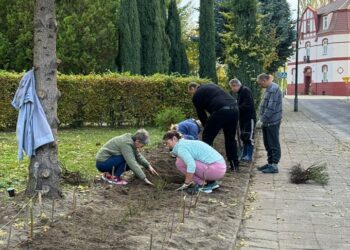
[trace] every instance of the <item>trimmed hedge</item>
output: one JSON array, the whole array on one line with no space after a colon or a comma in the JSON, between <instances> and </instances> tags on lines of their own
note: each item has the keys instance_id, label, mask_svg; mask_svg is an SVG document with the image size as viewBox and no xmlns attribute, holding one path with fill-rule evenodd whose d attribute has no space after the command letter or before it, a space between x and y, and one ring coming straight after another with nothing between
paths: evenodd
<instances>
[{"instance_id":1,"label":"trimmed hedge","mask_svg":"<svg viewBox=\"0 0 350 250\"><path fill-rule=\"evenodd\" d=\"M201 83L208 82L208 80L191 77L182 77L162 75L155 75L147 77L123 75L111 73L102 75L58 75L58 88L61 94L58 104L58 115L61 125L67 125L78 127L85 125L120 127L123 126L141 126L153 124L156 113L161 110L167 107L180 107L188 117L196 115L194 109L186 90L189 82L194 81ZM18 112L12 107L11 103L21 78L23 74L12 73L0 71L0 130L15 128Z\"/></svg>"}]
</instances>

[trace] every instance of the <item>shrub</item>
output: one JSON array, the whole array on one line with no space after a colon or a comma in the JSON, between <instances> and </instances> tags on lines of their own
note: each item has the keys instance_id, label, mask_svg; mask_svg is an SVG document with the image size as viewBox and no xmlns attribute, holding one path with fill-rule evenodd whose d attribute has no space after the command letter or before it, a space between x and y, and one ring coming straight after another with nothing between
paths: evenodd
<instances>
[{"instance_id":1,"label":"shrub","mask_svg":"<svg viewBox=\"0 0 350 250\"><path fill-rule=\"evenodd\" d=\"M178 107L168 107L170 108L166 108L158 112L155 118L155 122L158 127L165 130L168 130L171 124L173 124L178 123L186 118L186 117L182 110Z\"/></svg>"},{"instance_id":2,"label":"shrub","mask_svg":"<svg viewBox=\"0 0 350 250\"><path fill-rule=\"evenodd\" d=\"M194 81L200 83L208 82L208 80L202 79L195 77L180 77L156 74L152 76L132 76L125 74L108 73L103 75L66 75L58 74L57 85L61 95L58 101L58 117L61 123L60 126L66 126L79 127L84 125L117 127L128 126L144 126L154 124L155 114L167 106L178 106L184 111L187 117L193 117L195 113L191 100L186 91L188 83ZM14 128L16 124L18 112L11 106L11 102L23 74L0 71L0 130L4 130L10 128Z\"/></svg>"}]
</instances>

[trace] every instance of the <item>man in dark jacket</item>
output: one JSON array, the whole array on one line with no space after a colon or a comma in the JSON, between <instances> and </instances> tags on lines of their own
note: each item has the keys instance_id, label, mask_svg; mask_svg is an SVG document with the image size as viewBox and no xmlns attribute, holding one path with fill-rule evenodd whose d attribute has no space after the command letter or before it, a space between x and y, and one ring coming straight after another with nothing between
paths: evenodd
<instances>
[{"instance_id":1,"label":"man in dark jacket","mask_svg":"<svg viewBox=\"0 0 350 250\"><path fill-rule=\"evenodd\" d=\"M242 161L248 161L248 162L252 161L252 158L254 146L254 131L256 120L256 114L255 110L253 97L251 91L248 87L242 85L238 79L233 79L228 82L233 93L237 93L237 97L239 110L239 122L241 133L241 139L243 142L243 150L241 158Z\"/></svg>"},{"instance_id":2,"label":"man in dark jacket","mask_svg":"<svg viewBox=\"0 0 350 250\"><path fill-rule=\"evenodd\" d=\"M225 145L227 160L228 160L232 171L238 171L239 163L237 153L237 147L235 138L237 122L238 122L238 109L236 100L217 85L212 83L208 84L200 85L196 83L190 83L188 86L188 93L192 95L192 101L196 109L198 117L204 128L202 138L203 141L212 146L215 138L221 129L223 129L225 140ZM211 115L208 117L206 111Z\"/></svg>"}]
</instances>

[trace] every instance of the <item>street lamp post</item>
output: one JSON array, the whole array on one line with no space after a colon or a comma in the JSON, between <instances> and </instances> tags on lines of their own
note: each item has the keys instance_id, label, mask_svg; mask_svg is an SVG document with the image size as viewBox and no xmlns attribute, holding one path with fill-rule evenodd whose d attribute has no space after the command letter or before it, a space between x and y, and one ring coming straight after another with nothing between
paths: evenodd
<instances>
[{"instance_id":1,"label":"street lamp post","mask_svg":"<svg viewBox=\"0 0 350 250\"><path fill-rule=\"evenodd\" d=\"M296 21L297 27L296 44L296 54L295 75L295 91L294 108L294 112L298 112L298 63L299 45L299 10L299 6L300 0L298 0L297 9L297 23Z\"/></svg>"}]
</instances>

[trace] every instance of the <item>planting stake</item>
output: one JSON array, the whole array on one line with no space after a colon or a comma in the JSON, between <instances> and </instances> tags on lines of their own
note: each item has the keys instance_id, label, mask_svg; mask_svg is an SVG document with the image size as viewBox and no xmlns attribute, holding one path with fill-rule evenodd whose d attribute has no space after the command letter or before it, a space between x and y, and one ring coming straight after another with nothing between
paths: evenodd
<instances>
[{"instance_id":1,"label":"planting stake","mask_svg":"<svg viewBox=\"0 0 350 250\"><path fill-rule=\"evenodd\" d=\"M54 213L55 205L55 201L53 198L52 203L51 218L51 222L55 221L54 220Z\"/></svg>"},{"instance_id":2,"label":"planting stake","mask_svg":"<svg viewBox=\"0 0 350 250\"><path fill-rule=\"evenodd\" d=\"M185 221L185 216L186 202L186 194L183 199L183 214L182 223L186 222Z\"/></svg>"},{"instance_id":3,"label":"planting stake","mask_svg":"<svg viewBox=\"0 0 350 250\"><path fill-rule=\"evenodd\" d=\"M148 249L152 250L153 236L151 233L150 238L150 248Z\"/></svg>"},{"instance_id":4,"label":"planting stake","mask_svg":"<svg viewBox=\"0 0 350 250\"><path fill-rule=\"evenodd\" d=\"M30 238L33 239L34 222L33 206L33 202L31 198L29 207L30 211Z\"/></svg>"}]
</instances>

